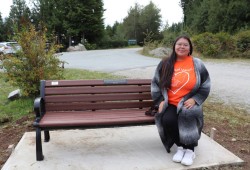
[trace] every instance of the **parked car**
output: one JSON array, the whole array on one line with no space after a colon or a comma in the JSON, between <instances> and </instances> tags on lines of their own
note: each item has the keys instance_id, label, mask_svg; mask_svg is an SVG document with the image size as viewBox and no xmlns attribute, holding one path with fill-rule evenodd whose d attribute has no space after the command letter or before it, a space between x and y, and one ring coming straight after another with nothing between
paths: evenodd
<instances>
[{"instance_id":1,"label":"parked car","mask_svg":"<svg viewBox=\"0 0 250 170\"><path fill-rule=\"evenodd\" d=\"M13 54L17 52L19 50L21 50L21 46L16 42L0 42L0 47L3 54ZM3 47L3 51L2 49Z\"/></svg>"}]
</instances>

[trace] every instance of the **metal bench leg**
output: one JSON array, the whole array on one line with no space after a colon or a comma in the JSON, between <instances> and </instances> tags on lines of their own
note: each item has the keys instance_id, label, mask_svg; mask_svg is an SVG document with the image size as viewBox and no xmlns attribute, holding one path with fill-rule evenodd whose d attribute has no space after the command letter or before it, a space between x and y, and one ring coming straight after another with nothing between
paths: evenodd
<instances>
[{"instance_id":1,"label":"metal bench leg","mask_svg":"<svg viewBox=\"0 0 250 170\"><path fill-rule=\"evenodd\" d=\"M48 130L45 130L44 133L45 139L44 140L45 142L49 142L50 138L50 134Z\"/></svg>"},{"instance_id":2,"label":"metal bench leg","mask_svg":"<svg viewBox=\"0 0 250 170\"><path fill-rule=\"evenodd\" d=\"M41 135L41 129L40 128L36 128L36 157L37 161L42 161L44 158L42 150L42 146Z\"/></svg>"}]
</instances>

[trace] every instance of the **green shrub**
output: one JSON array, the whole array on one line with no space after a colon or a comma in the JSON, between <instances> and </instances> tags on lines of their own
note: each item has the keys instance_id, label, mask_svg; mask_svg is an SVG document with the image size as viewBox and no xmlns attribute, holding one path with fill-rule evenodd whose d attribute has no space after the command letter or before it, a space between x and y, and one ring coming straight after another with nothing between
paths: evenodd
<instances>
[{"instance_id":1,"label":"green shrub","mask_svg":"<svg viewBox=\"0 0 250 170\"><path fill-rule=\"evenodd\" d=\"M88 50L93 50L97 49L97 45L96 44L84 43L85 48Z\"/></svg>"},{"instance_id":2,"label":"green shrub","mask_svg":"<svg viewBox=\"0 0 250 170\"><path fill-rule=\"evenodd\" d=\"M16 55L9 55L3 62L3 66L7 74L7 78L12 85L20 88L23 92L23 96L30 96L35 95L39 92L39 88L40 80L45 79L58 79L62 77L62 68L60 67L62 63L56 56L55 52L60 47L51 42L50 48L46 50L46 44L47 40L46 35L46 30L47 29L43 28L38 31L37 32L32 24L27 24L22 27L21 31L16 33L15 40L22 46L22 50L18 51Z\"/></svg>"},{"instance_id":3,"label":"green shrub","mask_svg":"<svg viewBox=\"0 0 250 170\"><path fill-rule=\"evenodd\" d=\"M233 36L228 33L224 32L222 32L215 34L209 33L207 32L202 34L196 35L192 38L193 44L194 42L194 47L196 51L207 57L220 58L233 58L237 57L246 58L250 58L250 30L246 30L248 31L241 31L235 35Z\"/></svg>"},{"instance_id":4,"label":"green shrub","mask_svg":"<svg viewBox=\"0 0 250 170\"><path fill-rule=\"evenodd\" d=\"M236 43L237 51L239 56L245 58L250 58L250 30L245 30L247 31L241 31L235 35Z\"/></svg>"},{"instance_id":5,"label":"green shrub","mask_svg":"<svg viewBox=\"0 0 250 170\"><path fill-rule=\"evenodd\" d=\"M172 33L169 33L164 35L163 44L168 47L172 47L177 36L176 35Z\"/></svg>"},{"instance_id":6,"label":"green shrub","mask_svg":"<svg viewBox=\"0 0 250 170\"><path fill-rule=\"evenodd\" d=\"M172 48L174 42L177 36L177 34L172 32L165 32L164 35L163 44L168 47Z\"/></svg>"},{"instance_id":7,"label":"green shrub","mask_svg":"<svg viewBox=\"0 0 250 170\"><path fill-rule=\"evenodd\" d=\"M166 31L163 32L163 37L164 35L163 42L164 46L166 46L170 48L172 48L173 45L175 40L176 40L176 38L182 35L186 35L190 37L190 35L189 31L185 30L183 30L175 32L166 30Z\"/></svg>"},{"instance_id":8,"label":"green shrub","mask_svg":"<svg viewBox=\"0 0 250 170\"><path fill-rule=\"evenodd\" d=\"M236 52L235 54L236 46L236 45L234 37L229 34L229 33L224 32L220 32L216 34L215 33L215 37L219 39L221 45L220 46L219 52L220 58L223 57L223 58L228 57L226 58L231 57L236 57Z\"/></svg>"},{"instance_id":9,"label":"green shrub","mask_svg":"<svg viewBox=\"0 0 250 170\"><path fill-rule=\"evenodd\" d=\"M194 44L194 49L198 52L202 53L202 55L209 57L211 57L216 58L221 56L217 55L220 53L221 45L219 38L218 38L213 34L208 32L193 36L192 40Z\"/></svg>"},{"instance_id":10,"label":"green shrub","mask_svg":"<svg viewBox=\"0 0 250 170\"><path fill-rule=\"evenodd\" d=\"M149 55L149 53L150 51L163 46L163 42L162 41L154 40L153 36L155 35L151 32L147 32L146 34L145 32L145 36L143 44L144 44L142 52L143 55Z\"/></svg>"},{"instance_id":11,"label":"green shrub","mask_svg":"<svg viewBox=\"0 0 250 170\"><path fill-rule=\"evenodd\" d=\"M111 40L112 47L117 48L121 47L125 47L128 46L128 42L123 40L113 40L112 42Z\"/></svg>"}]
</instances>

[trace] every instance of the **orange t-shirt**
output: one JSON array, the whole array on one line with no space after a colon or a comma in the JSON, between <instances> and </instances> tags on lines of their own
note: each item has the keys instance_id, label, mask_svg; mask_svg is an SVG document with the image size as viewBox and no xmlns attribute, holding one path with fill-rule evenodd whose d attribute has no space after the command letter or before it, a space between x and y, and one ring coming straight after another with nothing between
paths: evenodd
<instances>
[{"instance_id":1,"label":"orange t-shirt","mask_svg":"<svg viewBox=\"0 0 250 170\"><path fill-rule=\"evenodd\" d=\"M167 88L168 98L168 103L172 104L176 106L177 106L180 100L194 88L196 81L196 77L194 69L193 59L191 56L187 56L184 60L175 61L177 62L174 64L174 71L172 79L171 86L168 90Z\"/></svg>"}]
</instances>

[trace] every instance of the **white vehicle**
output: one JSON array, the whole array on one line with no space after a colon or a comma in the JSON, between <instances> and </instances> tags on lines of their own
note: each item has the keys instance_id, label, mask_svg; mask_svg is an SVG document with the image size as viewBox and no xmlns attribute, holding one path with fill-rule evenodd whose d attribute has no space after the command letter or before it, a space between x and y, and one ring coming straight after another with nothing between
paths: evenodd
<instances>
[{"instance_id":1,"label":"white vehicle","mask_svg":"<svg viewBox=\"0 0 250 170\"><path fill-rule=\"evenodd\" d=\"M13 54L17 52L19 50L21 50L21 46L16 42L0 42L0 52L4 54Z\"/></svg>"}]
</instances>

